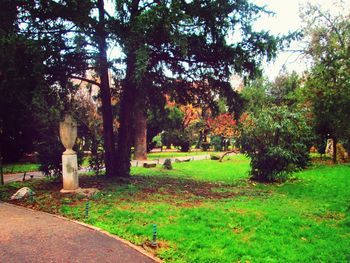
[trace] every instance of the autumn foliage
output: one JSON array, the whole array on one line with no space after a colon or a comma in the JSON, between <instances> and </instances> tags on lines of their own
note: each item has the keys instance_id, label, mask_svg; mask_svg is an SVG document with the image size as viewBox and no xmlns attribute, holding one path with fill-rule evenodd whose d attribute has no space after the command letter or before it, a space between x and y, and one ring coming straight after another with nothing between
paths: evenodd
<instances>
[{"instance_id":1,"label":"autumn foliage","mask_svg":"<svg viewBox=\"0 0 350 263\"><path fill-rule=\"evenodd\" d=\"M192 124L199 121L200 119L200 109L198 108L193 107L192 103L187 105L183 106L180 106L180 109L183 114L183 117L182 126L184 129L188 127Z\"/></svg>"},{"instance_id":2,"label":"autumn foliage","mask_svg":"<svg viewBox=\"0 0 350 263\"><path fill-rule=\"evenodd\" d=\"M221 114L214 118L209 118L207 121L207 125L210 130L212 135L220 136L226 138L230 138L234 137L238 135L237 127L237 123L235 120L233 115L229 113L223 113L225 114Z\"/></svg>"}]
</instances>

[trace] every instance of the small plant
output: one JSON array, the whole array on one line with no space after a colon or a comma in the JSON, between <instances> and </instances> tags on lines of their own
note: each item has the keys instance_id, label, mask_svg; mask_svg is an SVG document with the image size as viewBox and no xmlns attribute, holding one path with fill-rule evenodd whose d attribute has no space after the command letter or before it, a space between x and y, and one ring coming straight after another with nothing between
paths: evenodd
<instances>
[{"instance_id":1,"label":"small plant","mask_svg":"<svg viewBox=\"0 0 350 263\"><path fill-rule=\"evenodd\" d=\"M167 170L172 170L173 169L171 161L171 159L166 159L163 164L163 168Z\"/></svg>"}]
</instances>

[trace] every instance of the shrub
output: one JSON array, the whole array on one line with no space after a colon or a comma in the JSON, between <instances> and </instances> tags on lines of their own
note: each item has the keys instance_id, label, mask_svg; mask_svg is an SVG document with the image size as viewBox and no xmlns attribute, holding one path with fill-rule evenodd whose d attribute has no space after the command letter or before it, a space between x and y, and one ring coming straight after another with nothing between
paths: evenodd
<instances>
[{"instance_id":1,"label":"shrub","mask_svg":"<svg viewBox=\"0 0 350 263\"><path fill-rule=\"evenodd\" d=\"M211 144L208 142L202 142L201 145L202 150L204 151L208 151L210 148Z\"/></svg>"},{"instance_id":2,"label":"shrub","mask_svg":"<svg viewBox=\"0 0 350 263\"><path fill-rule=\"evenodd\" d=\"M91 155L89 159L89 165L91 170L97 175L101 174L102 169L103 171L104 165L104 156L103 143L103 139L96 136L91 135L90 137L91 143L90 147L91 153Z\"/></svg>"},{"instance_id":3,"label":"shrub","mask_svg":"<svg viewBox=\"0 0 350 263\"><path fill-rule=\"evenodd\" d=\"M190 149L191 145L195 142L196 138L195 137L192 129L189 128L185 130L177 130L167 131L162 133L162 141L164 145L168 145L173 144L174 146L178 146L180 147L182 152L188 152Z\"/></svg>"},{"instance_id":4,"label":"shrub","mask_svg":"<svg viewBox=\"0 0 350 263\"><path fill-rule=\"evenodd\" d=\"M41 138L45 140L40 143L35 147L38 153L38 158L40 165L39 169L47 176L62 176L62 154L65 150L59 138L58 131L58 127L55 127L55 125L51 125L56 129L52 129L51 132L41 137ZM78 163L79 167L81 165L83 158L83 152L78 141L78 139L73 148L77 155Z\"/></svg>"},{"instance_id":5,"label":"shrub","mask_svg":"<svg viewBox=\"0 0 350 263\"><path fill-rule=\"evenodd\" d=\"M251 158L251 163L252 169L251 171L252 179L259 181L275 181L279 179L284 178L291 172L304 167L308 164L309 158L308 150L310 146L311 129L307 124L304 111L289 111L287 107L275 107L262 109L260 112L252 115L243 115L240 124L240 135L238 140L243 152Z\"/></svg>"},{"instance_id":6,"label":"shrub","mask_svg":"<svg viewBox=\"0 0 350 263\"><path fill-rule=\"evenodd\" d=\"M172 170L173 169L171 161L171 159L166 159L163 164L163 168L168 170Z\"/></svg>"},{"instance_id":7,"label":"shrub","mask_svg":"<svg viewBox=\"0 0 350 263\"><path fill-rule=\"evenodd\" d=\"M214 149L214 151L222 151L223 147L222 146L222 138L219 136L212 136L211 139L211 145L213 145Z\"/></svg>"},{"instance_id":8,"label":"shrub","mask_svg":"<svg viewBox=\"0 0 350 263\"><path fill-rule=\"evenodd\" d=\"M316 147L314 146L312 146L309 151L311 153L318 153L318 151Z\"/></svg>"},{"instance_id":9,"label":"shrub","mask_svg":"<svg viewBox=\"0 0 350 263\"><path fill-rule=\"evenodd\" d=\"M342 144L338 143L337 142L336 148L337 146L337 160L342 161L340 162L345 162L348 157L348 154Z\"/></svg>"}]
</instances>

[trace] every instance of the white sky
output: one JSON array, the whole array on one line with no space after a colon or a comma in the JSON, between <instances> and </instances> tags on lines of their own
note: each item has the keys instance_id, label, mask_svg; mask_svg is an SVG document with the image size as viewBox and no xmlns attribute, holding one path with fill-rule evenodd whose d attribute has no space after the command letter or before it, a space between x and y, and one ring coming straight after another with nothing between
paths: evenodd
<instances>
[{"instance_id":1,"label":"white sky","mask_svg":"<svg viewBox=\"0 0 350 263\"><path fill-rule=\"evenodd\" d=\"M320 5L325 10L329 10L333 12L337 12L334 8L333 0L254 0L255 3L262 6L266 5L268 9L276 13L276 15L272 17L265 16L259 19L256 25L257 29L262 29L270 31L273 34L286 34L290 31L294 31L300 29L302 25L302 22L299 16L299 8L306 5L307 2ZM307 69L306 62L300 54L291 52L280 52L275 62L264 65L264 72L271 80L276 77L284 65L288 72L295 71L300 74ZM350 12L350 0L343 0L346 7L342 12ZM291 49L301 49L302 47L300 43L294 42L290 48Z\"/></svg>"}]
</instances>

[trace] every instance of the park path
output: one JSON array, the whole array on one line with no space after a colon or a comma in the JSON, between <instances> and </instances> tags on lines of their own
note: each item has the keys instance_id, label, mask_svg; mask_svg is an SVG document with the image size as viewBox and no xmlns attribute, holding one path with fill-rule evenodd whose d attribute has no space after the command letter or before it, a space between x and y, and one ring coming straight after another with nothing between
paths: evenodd
<instances>
[{"instance_id":1,"label":"park path","mask_svg":"<svg viewBox=\"0 0 350 263\"><path fill-rule=\"evenodd\" d=\"M131 162L131 166L134 167L139 167L143 166L144 163L153 164L163 164L166 159L170 159L172 163L176 162L193 161L205 160L210 159L210 155L208 154L204 155L186 156L176 157L172 157L162 158L151 160L142 161L132 160Z\"/></svg>"},{"instance_id":2,"label":"park path","mask_svg":"<svg viewBox=\"0 0 350 263\"><path fill-rule=\"evenodd\" d=\"M183 161L194 161L210 159L210 155L208 154L206 155L187 156L179 157L175 157L161 158L153 160L140 161L132 160L131 162L131 166L134 167L139 167L143 166L144 163L153 164L163 164L166 159L171 159L172 162ZM31 172L27 172L25 176L23 172L20 173L4 174L4 184L16 181L24 181L32 179L41 178L45 177L43 173L39 171L33 171ZM78 173L85 173L89 171L89 169L87 168L83 168L78 171Z\"/></svg>"},{"instance_id":3,"label":"park path","mask_svg":"<svg viewBox=\"0 0 350 263\"><path fill-rule=\"evenodd\" d=\"M12 263L23 262L30 263L35 262L80 263L98 262L102 263L106 262L121 263L139 263L144 262L146 263L157 262L119 240L101 232L62 218L45 213L11 205L0 201L0 262Z\"/></svg>"}]
</instances>

